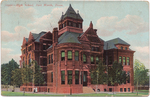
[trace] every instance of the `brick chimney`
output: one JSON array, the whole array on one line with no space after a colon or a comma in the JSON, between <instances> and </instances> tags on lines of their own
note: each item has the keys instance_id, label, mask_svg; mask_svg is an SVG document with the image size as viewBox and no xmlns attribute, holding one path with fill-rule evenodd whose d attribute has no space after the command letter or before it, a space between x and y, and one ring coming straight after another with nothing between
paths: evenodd
<instances>
[{"instance_id":1,"label":"brick chimney","mask_svg":"<svg viewBox=\"0 0 150 97\"><path fill-rule=\"evenodd\" d=\"M52 32L53 38L53 44L57 44L58 42L58 28L57 27L53 29L53 34Z\"/></svg>"}]
</instances>

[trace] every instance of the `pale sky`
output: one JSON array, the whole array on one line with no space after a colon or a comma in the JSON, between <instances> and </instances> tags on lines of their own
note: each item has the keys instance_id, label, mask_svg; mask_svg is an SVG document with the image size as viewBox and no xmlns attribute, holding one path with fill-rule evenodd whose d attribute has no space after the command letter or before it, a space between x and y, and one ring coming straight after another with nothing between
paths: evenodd
<instances>
[{"instance_id":1,"label":"pale sky","mask_svg":"<svg viewBox=\"0 0 150 97\"><path fill-rule=\"evenodd\" d=\"M23 37L27 37L28 39L29 33L30 32L35 33L39 33L42 31L50 31L52 32L53 27L58 27L58 22L63 12L65 13L70 4L71 4L75 11L79 10L79 12L84 21L83 22L83 27L84 31L87 29L91 20L93 23L94 29L97 29L97 33L101 39L102 38L105 41L119 37L131 45L130 48L135 51L134 55L134 59L137 59L144 63L147 68L148 68L148 64L149 50L148 45L149 47L149 31L148 33L149 27L149 17L148 2L136 1L137 2L130 1L119 2L90 1L82 2L77 1L71 2L73 1L62 1L64 2L56 1L35 1L29 2L18 1L20 2L3 1L1 7L2 12L1 15L2 20L1 31L2 31L1 36L1 50L2 54L1 59L1 63L6 63L12 59L13 58L19 64L20 57L21 53L21 46L23 41Z\"/></svg>"}]
</instances>

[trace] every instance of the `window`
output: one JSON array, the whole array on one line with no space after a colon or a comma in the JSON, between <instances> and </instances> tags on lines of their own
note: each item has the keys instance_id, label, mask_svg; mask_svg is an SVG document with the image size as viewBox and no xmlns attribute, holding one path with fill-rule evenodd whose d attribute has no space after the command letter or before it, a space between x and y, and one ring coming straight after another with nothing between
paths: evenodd
<instances>
[{"instance_id":1,"label":"window","mask_svg":"<svg viewBox=\"0 0 150 97\"><path fill-rule=\"evenodd\" d=\"M121 48L122 49L123 49L122 45Z\"/></svg>"},{"instance_id":2,"label":"window","mask_svg":"<svg viewBox=\"0 0 150 97\"><path fill-rule=\"evenodd\" d=\"M51 82L53 82L53 72L51 72Z\"/></svg>"},{"instance_id":3,"label":"window","mask_svg":"<svg viewBox=\"0 0 150 97\"><path fill-rule=\"evenodd\" d=\"M72 84L72 71L67 71L68 75L68 84Z\"/></svg>"},{"instance_id":4,"label":"window","mask_svg":"<svg viewBox=\"0 0 150 97\"><path fill-rule=\"evenodd\" d=\"M95 51L99 51L99 48L97 47L96 46Z\"/></svg>"},{"instance_id":5,"label":"window","mask_svg":"<svg viewBox=\"0 0 150 97\"><path fill-rule=\"evenodd\" d=\"M29 65L31 61L31 54L29 54Z\"/></svg>"},{"instance_id":6,"label":"window","mask_svg":"<svg viewBox=\"0 0 150 97\"><path fill-rule=\"evenodd\" d=\"M69 22L69 26L71 26L71 22Z\"/></svg>"},{"instance_id":7,"label":"window","mask_svg":"<svg viewBox=\"0 0 150 97\"><path fill-rule=\"evenodd\" d=\"M68 51L68 60L72 60L72 51Z\"/></svg>"},{"instance_id":8,"label":"window","mask_svg":"<svg viewBox=\"0 0 150 97\"><path fill-rule=\"evenodd\" d=\"M47 58L43 58L43 66L46 66L47 64Z\"/></svg>"},{"instance_id":9,"label":"window","mask_svg":"<svg viewBox=\"0 0 150 97\"><path fill-rule=\"evenodd\" d=\"M66 27L66 21L64 24L64 27Z\"/></svg>"},{"instance_id":10,"label":"window","mask_svg":"<svg viewBox=\"0 0 150 97\"><path fill-rule=\"evenodd\" d=\"M128 70L127 74L128 78L127 80L127 83L130 83L130 72Z\"/></svg>"},{"instance_id":11,"label":"window","mask_svg":"<svg viewBox=\"0 0 150 97\"><path fill-rule=\"evenodd\" d=\"M128 92L130 92L130 88L128 88Z\"/></svg>"},{"instance_id":12,"label":"window","mask_svg":"<svg viewBox=\"0 0 150 97\"><path fill-rule=\"evenodd\" d=\"M76 27L76 23L73 23L73 27Z\"/></svg>"},{"instance_id":13,"label":"window","mask_svg":"<svg viewBox=\"0 0 150 97\"><path fill-rule=\"evenodd\" d=\"M65 84L65 71L61 71L61 84Z\"/></svg>"},{"instance_id":14,"label":"window","mask_svg":"<svg viewBox=\"0 0 150 97\"><path fill-rule=\"evenodd\" d=\"M75 84L79 84L79 71L75 71Z\"/></svg>"},{"instance_id":15,"label":"window","mask_svg":"<svg viewBox=\"0 0 150 97\"><path fill-rule=\"evenodd\" d=\"M120 88L120 92L122 92L122 88Z\"/></svg>"},{"instance_id":16,"label":"window","mask_svg":"<svg viewBox=\"0 0 150 97\"><path fill-rule=\"evenodd\" d=\"M125 50L127 50L127 47L125 47Z\"/></svg>"},{"instance_id":17,"label":"window","mask_svg":"<svg viewBox=\"0 0 150 97\"><path fill-rule=\"evenodd\" d=\"M91 56L91 64L94 64L94 58L95 57Z\"/></svg>"},{"instance_id":18,"label":"window","mask_svg":"<svg viewBox=\"0 0 150 97\"><path fill-rule=\"evenodd\" d=\"M86 56L87 55L83 54L83 63L86 63Z\"/></svg>"},{"instance_id":19,"label":"window","mask_svg":"<svg viewBox=\"0 0 150 97\"><path fill-rule=\"evenodd\" d=\"M97 58L96 56L96 64L98 64L99 60L98 56Z\"/></svg>"},{"instance_id":20,"label":"window","mask_svg":"<svg viewBox=\"0 0 150 97\"><path fill-rule=\"evenodd\" d=\"M129 57L127 57L127 65L130 65Z\"/></svg>"},{"instance_id":21,"label":"window","mask_svg":"<svg viewBox=\"0 0 150 97\"><path fill-rule=\"evenodd\" d=\"M64 61L65 59L65 52L63 50L61 53L61 61Z\"/></svg>"},{"instance_id":22,"label":"window","mask_svg":"<svg viewBox=\"0 0 150 97\"><path fill-rule=\"evenodd\" d=\"M31 50L31 46L29 46L28 49L29 52Z\"/></svg>"},{"instance_id":23,"label":"window","mask_svg":"<svg viewBox=\"0 0 150 97\"><path fill-rule=\"evenodd\" d=\"M82 73L80 75L81 83L82 85L83 77L83 71L79 72Z\"/></svg>"},{"instance_id":24,"label":"window","mask_svg":"<svg viewBox=\"0 0 150 97\"><path fill-rule=\"evenodd\" d=\"M51 63L53 63L53 54L51 54Z\"/></svg>"},{"instance_id":25,"label":"window","mask_svg":"<svg viewBox=\"0 0 150 97\"><path fill-rule=\"evenodd\" d=\"M126 92L126 88L124 88L124 92Z\"/></svg>"},{"instance_id":26,"label":"window","mask_svg":"<svg viewBox=\"0 0 150 97\"><path fill-rule=\"evenodd\" d=\"M78 61L79 59L79 52L77 51L75 51L75 61Z\"/></svg>"},{"instance_id":27,"label":"window","mask_svg":"<svg viewBox=\"0 0 150 97\"><path fill-rule=\"evenodd\" d=\"M125 57L123 57L123 65L125 65Z\"/></svg>"},{"instance_id":28,"label":"window","mask_svg":"<svg viewBox=\"0 0 150 97\"><path fill-rule=\"evenodd\" d=\"M46 50L46 45L43 45L43 50Z\"/></svg>"},{"instance_id":29,"label":"window","mask_svg":"<svg viewBox=\"0 0 150 97\"><path fill-rule=\"evenodd\" d=\"M81 28L81 24L79 24L79 28Z\"/></svg>"},{"instance_id":30,"label":"window","mask_svg":"<svg viewBox=\"0 0 150 97\"><path fill-rule=\"evenodd\" d=\"M92 51L94 51L94 47L92 47Z\"/></svg>"},{"instance_id":31,"label":"window","mask_svg":"<svg viewBox=\"0 0 150 97\"><path fill-rule=\"evenodd\" d=\"M50 63L50 54L49 56L49 65Z\"/></svg>"},{"instance_id":32,"label":"window","mask_svg":"<svg viewBox=\"0 0 150 97\"><path fill-rule=\"evenodd\" d=\"M119 63L122 63L122 57L120 55L119 59Z\"/></svg>"}]
</instances>

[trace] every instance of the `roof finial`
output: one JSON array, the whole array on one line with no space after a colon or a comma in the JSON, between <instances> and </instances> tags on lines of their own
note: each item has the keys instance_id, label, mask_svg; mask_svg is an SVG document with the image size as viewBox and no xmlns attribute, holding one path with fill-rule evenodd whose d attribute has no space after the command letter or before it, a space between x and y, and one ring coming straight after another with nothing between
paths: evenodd
<instances>
[{"instance_id":1,"label":"roof finial","mask_svg":"<svg viewBox=\"0 0 150 97\"><path fill-rule=\"evenodd\" d=\"M69 7L71 7L71 4L69 4Z\"/></svg>"},{"instance_id":2,"label":"roof finial","mask_svg":"<svg viewBox=\"0 0 150 97\"><path fill-rule=\"evenodd\" d=\"M90 27L93 28L93 25L91 20L90 25Z\"/></svg>"}]
</instances>

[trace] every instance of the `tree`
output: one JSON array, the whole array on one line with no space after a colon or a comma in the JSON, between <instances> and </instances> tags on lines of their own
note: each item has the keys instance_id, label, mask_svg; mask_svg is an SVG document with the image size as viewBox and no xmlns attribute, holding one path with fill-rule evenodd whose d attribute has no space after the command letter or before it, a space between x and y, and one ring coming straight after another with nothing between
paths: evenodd
<instances>
[{"instance_id":1,"label":"tree","mask_svg":"<svg viewBox=\"0 0 150 97\"><path fill-rule=\"evenodd\" d=\"M142 63L138 60L136 58L134 65L134 84L136 85L137 89L137 96L138 94L138 85L144 85L148 83L149 79L148 72L150 71L147 69L146 68L143 63Z\"/></svg>"},{"instance_id":2,"label":"tree","mask_svg":"<svg viewBox=\"0 0 150 97\"><path fill-rule=\"evenodd\" d=\"M32 76L33 72L31 68L30 69L29 65L25 65L24 63L23 68L20 68L21 71L22 81L23 84L31 83L32 81Z\"/></svg>"},{"instance_id":3,"label":"tree","mask_svg":"<svg viewBox=\"0 0 150 97\"><path fill-rule=\"evenodd\" d=\"M14 59L13 58L10 62L9 60L9 63L3 64L1 66L1 80L2 84L6 85L12 85L12 77L11 79L12 74L12 72L11 74L12 70L14 70L20 67L19 66L17 63L17 61L16 63ZM9 86L7 86L7 87L8 87ZM7 88L7 90L8 90L8 89Z\"/></svg>"},{"instance_id":4,"label":"tree","mask_svg":"<svg viewBox=\"0 0 150 97\"><path fill-rule=\"evenodd\" d=\"M14 87L15 85L20 87L22 84L22 78L21 73L21 69L16 69L12 71L12 75L11 79L12 77L13 90L14 92Z\"/></svg>"},{"instance_id":5,"label":"tree","mask_svg":"<svg viewBox=\"0 0 150 97\"><path fill-rule=\"evenodd\" d=\"M106 68L106 66L102 64L104 63L100 60L94 69L93 68L90 70L91 78L92 79L91 82L93 84L102 84L106 83L107 74L104 72Z\"/></svg>"},{"instance_id":6,"label":"tree","mask_svg":"<svg viewBox=\"0 0 150 97\"><path fill-rule=\"evenodd\" d=\"M44 82L44 78L41 71L42 69L37 63L35 60L33 60L30 65L32 66L30 67L35 67L31 69L36 69L32 71L34 71L32 75L33 78L34 76L34 84L37 85L42 85Z\"/></svg>"},{"instance_id":7,"label":"tree","mask_svg":"<svg viewBox=\"0 0 150 97\"><path fill-rule=\"evenodd\" d=\"M120 84L125 83L128 78L128 77L125 71L123 71L123 67L122 64L121 64L116 61L114 61L111 67L110 65L108 68L108 80L111 84L112 85L114 86L116 84Z\"/></svg>"}]
</instances>

